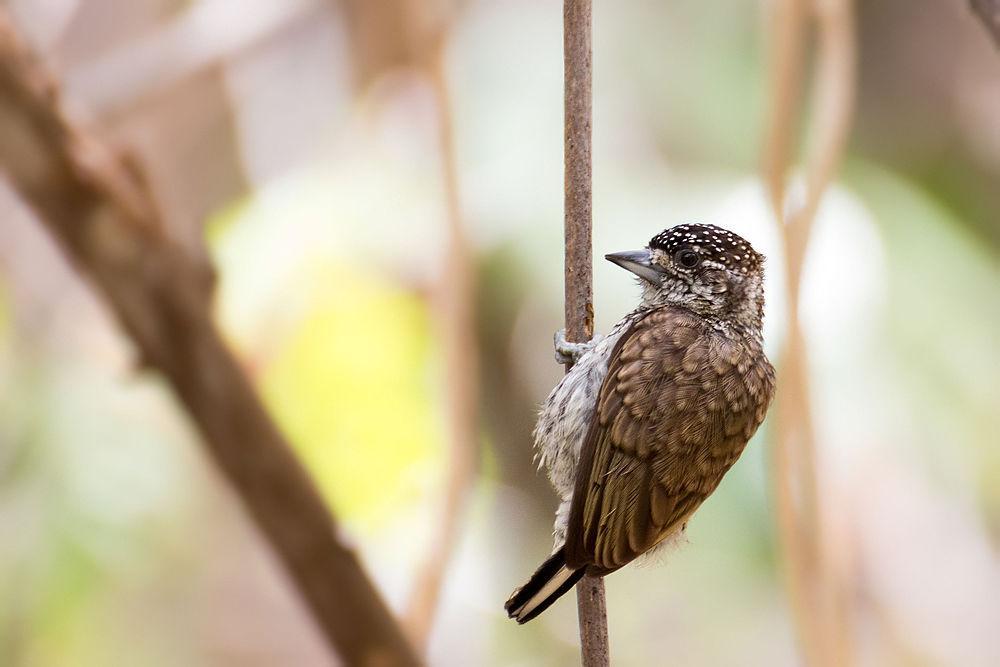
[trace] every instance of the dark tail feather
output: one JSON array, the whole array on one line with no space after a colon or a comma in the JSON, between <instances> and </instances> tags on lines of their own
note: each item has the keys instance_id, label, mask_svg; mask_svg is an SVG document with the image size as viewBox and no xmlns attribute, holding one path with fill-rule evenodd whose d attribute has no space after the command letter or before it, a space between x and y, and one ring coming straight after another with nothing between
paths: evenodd
<instances>
[{"instance_id":1,"label":"dark tail feather","mask_svg":"<svg viewBox=\"0 0 1000 667\"><path fill-rule=\"evenodd\" d=\"M560 548L541 565L527 582L515 591L504 605L510 618L516 619L519 624L526 623L544 611L554 602L573 587L585 573L585 568L573 570L566 565L564 553L564 549Z\"/></svg>"}]
</instances>

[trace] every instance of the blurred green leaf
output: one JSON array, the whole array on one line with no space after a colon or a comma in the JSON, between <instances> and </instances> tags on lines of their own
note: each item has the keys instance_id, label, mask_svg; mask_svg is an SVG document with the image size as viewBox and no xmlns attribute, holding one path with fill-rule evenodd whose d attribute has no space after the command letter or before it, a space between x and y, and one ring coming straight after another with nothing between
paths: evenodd
<instances>
[{"instance_id":1,"label":"blurred green leaf","mask_svg":"<svg viewBox=\"0 0 1000 667\"><path fill-rule=\"evenodd\" d=\"M995 379L1000 371L1000 349L997 332L1000 325L1000 300L997 296L1000 268L994 248L977 236L943 204L915 184L890 171L866 162L854 162L849 166L848 178L875 213L886 239L889 267L888 336L886 353L896 360L901 386L907 389L899 398L909 404L908 412L919 417L920 426L910 434L932 460L942 461L930 470L945 475L953 466L942 464L954 457L975 457L981 499L994 524L1000 529L1000 455L996 446L996 408L1000 403L1000 389Z\"/></svg>"}]
</instances>

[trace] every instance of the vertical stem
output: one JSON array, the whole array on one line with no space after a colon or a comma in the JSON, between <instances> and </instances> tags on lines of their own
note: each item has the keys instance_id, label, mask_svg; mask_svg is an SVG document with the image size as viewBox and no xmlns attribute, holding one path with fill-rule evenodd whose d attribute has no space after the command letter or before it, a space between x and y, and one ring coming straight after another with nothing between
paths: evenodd
<instances>
[{"instance_id":1,"label":"vertical stem","mask_svg":"<svg viewBox=\"0 0 1000 667\"><path fill-rule=\"evenodd\" d=\"M567 341L584 342L593 338L592 267L592 209L591 166L592 102L591 0L564 0L564 84L565 106L564 112L565 264L565 320Z\"/></svg>"},{"instance_id":2,"label":"vertical stem","mask_svg":"<svg viewBox=\"0 0 1000 667\"><path fill-rule=\"evenodd\" d=\"M806 191L804 200L785 207L784 179L794 119L798 108L797 81L804 58L802 43L807 25L802 0L784 0L775 6L774 21L775 35L771 58L772 82L772 106L762 169L783 238L788 304L786 339L781 361L782 378L778 385L775 454L774 461L779 530L786 562L789 595L806 664L843 666L852 662L845 594L827 550L827 528L820 496L816 458L816 439L812 422L807 347L801 329L798 306L805 255L819 204L839 165L848 139L854 101L856 48L853 30L852 0L817 0L810 6L817 22L818 43L812 124L813 148L805 163Z\"/></svg>"},{"instance_id":3,"label":"vertical stem","mask_svg":"<svg viewBox=\"0 0 1000 667\"><path fill-rule=\"evenodd\" d=\"M610 663L610 655L604 582L603 578L585 575L576 586L580 635L581 639L581 664L585 667L607 667Z\"/></svg>"},{"instance_id":4,"label":"vertical stem","mask_svg":"<svg viewBox=\"0 0 1000 667\"><path fill-rule=\"evenodd\" d=\"M803 0L775 0L767 4L767 18L770 28L767 41L770 106L764 130L761 165L764 182L771 205L780 218L784 203L785 178L793 149L801 101L802 71L805 65L805 43L807 35L807 15Z\"/></svg>"},{"instance_id":5,"label":"vertical stem","mask_svg":"<svg viewBox=\"0 0 1000 667\"><path fill-rule=\"evenodd\" d=\"M593 337L592 271L592 169L591 148L592 126L592 89L591 0L564 0L564 178L565 198L564 202L565 224L565 319L567 340L581 343Z\"/></svg>"},{"instance_id":6,"label":"vertical stem","mask_svg":"<svg viewBox=\"0 0 1000 667\"><path fill-rule=\"evenodd\" d=\"M801 342L797 325L790 325L781 365L783 378L776 407L777 434L773 454L773 470L779 543L783 555L787 595L805 664L819 665L823 655L820 638L822 625L818 615L813 578L809 576L812 551L801 514L810 515L798 507L796 490L808 499L813 495L812 473L799 480L797 472L803 467L811 471L810 465L803 466L801 459L813 460L811 455L793 451L790 440L794 427L809 405L798 383L793 390L792 385L801 375L786 362L800 358L800 353L791 351ZM785 181L794 144L795 132L801 106L801 80L805 63L808 9L804 0L778 0L770 4L769 21L771 27L769 35L770 105L763 144L762 173L770 203L784 235L794 229L784 225ZM797 299L798 277L786 276L786 292L789 296L788 322L797 322ZM791 257L791 241L786 241L785 258ZM782 399L782 395L790 396L793 400ZM804 447L812 446L810 438ZM795 224L795 231L804 228Z\"/></svg>"},{"instance_id":7,"label":"vertical stem","mask_svg":"<svg viewBox=\"0 0 1000 667\"><path fill-rule=\"evenodd\" d=\"M592 19L591 0L564 0L564 83L565 239L565 323L567 341L584 342L593 337L592 237L592 171L591 148L592 122L592 48L591 33ZM586 667L601 667L609 665L609 647L606 606L603 579L585 576L577 586L577 594L581 648L581 663Z\"/></svg>"},{"instance_id":8,"label":"vertical stem","mask_svg":"<svg viewBox=\"0 0 1000 667\"><path fill-rule=\"evenodd\" d=\"M444 351L448 449L448 469L439 523L425 558L418 571L406 616L408 630L416 648L423 653L431 631L445 574L459 538L466 507L475 482L479 455L478 424L479 367L476 348L474 303L475 277L472 252L462 219L451 98L444 65L443 41L435 47L426 68L437 106L438 132L446 205L447 245L444 268L436 289Z\"/></svg>"}]
</instances>

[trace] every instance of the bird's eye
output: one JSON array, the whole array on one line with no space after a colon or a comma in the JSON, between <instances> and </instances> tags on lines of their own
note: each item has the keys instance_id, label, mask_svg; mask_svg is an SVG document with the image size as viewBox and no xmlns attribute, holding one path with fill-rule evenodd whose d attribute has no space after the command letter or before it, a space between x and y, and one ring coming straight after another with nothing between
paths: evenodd
<instances>
[{"instance_id":1,"label":"bird's eye","mask_svg":"<svg viewBox=\"0 0 1000 667\"><path fill-rule=\"evenodd\" d=\"M680 266L687 268L694 268L699 264L700 258L698 254L691 250L680 250L677 254L675 259Z\"/></svg>"}]
</instances>

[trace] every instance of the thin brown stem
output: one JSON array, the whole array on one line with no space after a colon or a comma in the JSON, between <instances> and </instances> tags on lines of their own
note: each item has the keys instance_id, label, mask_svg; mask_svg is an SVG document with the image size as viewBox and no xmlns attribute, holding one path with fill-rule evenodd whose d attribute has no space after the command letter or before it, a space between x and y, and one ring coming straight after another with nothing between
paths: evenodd
<instances>
[{"instance_id":1,"label":"thin brown stem","mask_svg":"<svg viewBox=\"0 0 1000 667\"><path fill-rule=\"evenodd\" d=\"M420 663L352 550L339 539L335 521L308 475L276 427L213 322L209 300L192 259L164 235L157 211L133 173L96 138L75 127L62 113L53 78L24 47L6 17L0 14L0 163L14 186L61 246L67 257L89 280L135 345L145 366L161 372L200 433L205 450L229 482L271 547L328 643L348 665L415 665Z\"/></svg>"},{"instance_id":2,"label":"thin brown stem","mask_svg":"<svg viewBox=\"0 0 1000 667\"><path fill-rule=\"evenodd\" d=\"M771 5L769 17L771 26L768 43L771 104L765 127L762 155L762 172L770 201L775 210L781 211L785 185L785 179L795 140L795 132L801 101L802 72L804 65L805 30L807 18L803 0L775 0Z\"/></svg>"},{"instance_id":3,"label":"thin brown stem","mask_svg":"<svg viewBox=\"0 0 1000 667\"><path fill-rule=\"evenodd\" d=\"M584 342L593 338L594 326L592 264L592 89L591 0L565 0L564 7L564 216L565 234L565 313L566 337L568 341Z\"/></svg>"},{"instance_id":4,"label":"thin brown stem","mask_svg":"<svg viewBox=\"0 0 1000 667\"><path fill-rule=\"evenodd\" d=\"M592 130L592 15L591 0L564 0L564 91L565 297L566 340L580 342L593 338L594 325L592 271L592 163L591 152ZM587 576L576 586L577 594L582 664L586 667L601 667L609 665L609 645L605 596L603 579Z\"/></svg>"},{"instance_id":5,"label":"thin brown stem","mask_svg":"<svg viewBox=\"0 0 1000 667\"><path fill-rule=\"evenodd\" d=\"M801 102L800 97L806 30L806 16L803 0L775 0L769 15L770 110L766 121L762 155L762 173L768 196L776 219L782 222L785 194L785 184ZM816 664L818 628L816 615L812 611L805 573L805 555L808 549L804 541L795 502L795 462L787 444L790 438L782 431L795 422L795 414L788 402L779 400L776 409L779 435L776 439L773 455L773 476L779 541L785 561L785 577L792 614L807 663ZM789 335L785 346L792 346L798 338Z\"/></svg>"},{"instance_id":6,"label":"thin brown stem","mask_svg":"<svg viewBox=\"0 0 1000 667\"><path fill-rule=\"evenodd\" d=\"M842 159L854 107L855 40L850 0L816 0L819 39L814 97L813 148L806 165L806 191L804 201L787 205L784 184L787 161L773 156L786 156L790 140L778 138L791 135L794 116L788 109L798 103L788 100L787 72L801 68L776 59L804 59L803 49L786 46L799 43L806 28L796 0L783 0L774 20L776 31L797 30L800 37L776 36L775 41L787 45L772 52L772 108L765 149L764 174L776 219L780 221L785 248L786 291L788 298L786 340L781 362L782 377L778 387L776 428L775 481L779 531L787 562L788 589L806 661L815 665L844 665L851 660L844 597L828 561L817 474L815 434L812 420L807 350L799 318L801 278L807 247L820 202Z\"/></svg>"},{"instance_id":7,"label":"thin brown stem","mask_svg":"<svg viewBox=\"0 0 1000 667\"><path fill-rule=\"evenodd\" d=\"M475 481L478 458L478 423L477 412L479 373L475 336L475 315L474 310L475 276L471 249L462 221L450 93L445 73L442 50L437 48L427 67L438 110L438 128L446 202L447 246L445 265L437 289L441 318L444 355L448 434L448 467L444 498L437 530L425 559L417 574L407 614L407 629L418 650L424 651L433 622L445 573L459 536L464 511Z\"/></svg>"},{"instance_id":8,"label":"thin brown stem","mask_svg":"<svg viewBox=\"0 0 1000 667\"><path fill-rule=\"evenodd\" d=\"M579 626L581 639L581 660L583 667L600 667L610 665L610 649L608 633L606 599L603 578L585 575L576 586L578 607Z\"/></svg>"}]
</instances>

